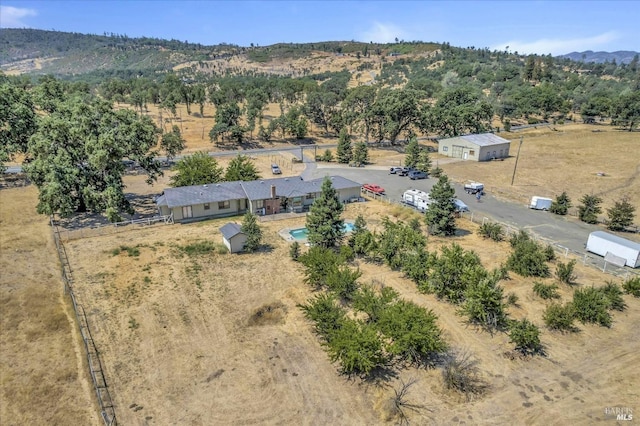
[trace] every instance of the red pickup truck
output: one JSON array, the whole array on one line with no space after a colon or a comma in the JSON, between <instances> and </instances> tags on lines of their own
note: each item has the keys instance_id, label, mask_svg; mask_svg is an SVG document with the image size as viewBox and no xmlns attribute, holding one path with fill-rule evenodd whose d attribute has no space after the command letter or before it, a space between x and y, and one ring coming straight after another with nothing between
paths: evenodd
<instances>
[{"instance_id":1,"label":"red pickup truck","mask_svg":"<svg viewBox=\"0 0 640 426\"><path fill-rule=\"evenodd\" d=\"M378 195L384 195L385 191L384 188L380 187L379 185L373 184L364 184L361 188L365 191L371 192Z\"/></svg>"}]
</instances>

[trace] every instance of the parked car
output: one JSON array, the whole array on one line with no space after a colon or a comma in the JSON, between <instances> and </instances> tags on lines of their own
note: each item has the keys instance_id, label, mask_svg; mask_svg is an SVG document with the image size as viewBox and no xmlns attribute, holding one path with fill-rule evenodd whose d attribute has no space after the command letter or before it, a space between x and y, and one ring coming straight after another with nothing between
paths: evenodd
<instances>
[{"instance_id":1,"label":"parked car","mask_svg":"<svg viewBox=\"0 0 640 426\"><path fill-rule=\"evenodd\" d=\"M400 170L397 174L400 176L407 176L410 172L414 170L413 168L407 167L402 167L401 172Z\"/></svg>"},{"instance_id":2,"label":"parked car","mask_svg":"<svg viewBox=\"0 0 640 426\"><path fill-rule=\"evenodd\" d=\"M421 171L413 170L408 173L408 177L412 180L421 179L425 179L428 177L426 173Z\"/></svg>"},{"instance_id":3,"label":"parked car","mask_svg":"<svg viewBox=\"0 0 640 426\"><path fill-rule=\"evenodd\" d=\"M280 167L276 164L272 164L271 166L272 174L276 174L277 175L282 174Z\"/></svg>"},{"instance_id":4,"label":"parked car","mask_svg":"<svg viewBox=\"0 0 640 426\"><path fill-rule=\"evenodd\" d=\"M402 167L397 167L397 166L395 167L391 167L389 171L389 174L397 174L401 173L403 169Z\"/></svg>"},{"instance_id":5,"label":"parked car","mask_svg":"<svg viewBox=\"0 0 640 426\"><path fill-rule=\"evenodd\" d=\"M363 190L366 191L379 195L384 195L385 191L384 188L380 187L379 185L373 184L364 184L362 187Z\"/></svg>"}]
</instances>

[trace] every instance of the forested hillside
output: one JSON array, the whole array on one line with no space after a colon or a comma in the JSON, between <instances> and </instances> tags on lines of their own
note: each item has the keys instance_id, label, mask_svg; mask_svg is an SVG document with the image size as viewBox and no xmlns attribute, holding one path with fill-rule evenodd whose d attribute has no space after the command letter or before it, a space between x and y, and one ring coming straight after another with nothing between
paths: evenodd
<instances>
[{"instance_id":1,"label":"forested hillside","mask_svg":"<svg viewBox=\"0 0 640 426\"><path fill-rule=\"evenodd\" d=\"M254 144L312 138L332 138L342 133L356 142L380 142L400 144L418 135L443 137L471 133L507 130L515 124L558 123L574 121L612 125L632 132L640 121L640 68L637 57L628 64L578 62L550 57L428 43L400 41L385 45L349 42L328 42L241 48L233 46L208 47L180 42L151 39L130 39L125 36L94 36L29 30L2 30L2 60L25 58L42 61L49 55L59 55L61 63L80 62L94 67L90 73L55 77L24 74L0 75L0 162L6 162L20 152L34 162L25 168L41 189L41 211L107 210L113 218L128 208L120 187L121 159L127 157L141 162L152 180L158 170L152 159L162 142L180 138L175 126L166 128L165 122L177 120L177 104L186 105L187 114L203 116L205 106L214 106L214 123L207 133L212 143L232 148L248 142ZM77 193L76 204L56 205L61 193ZM147 114L150 107L159 112L159 121L152 121ZM116 102L130 105L130 110L113 109ZM75 186L84 180L93 193ZM86 172L82 179L76 178L69 170ZM52 134L58 139L54 151L50 151ZM115 178L104 181L106 168ZM114 67L113 58L122 58Z\"/></svg>"}]
</instances>

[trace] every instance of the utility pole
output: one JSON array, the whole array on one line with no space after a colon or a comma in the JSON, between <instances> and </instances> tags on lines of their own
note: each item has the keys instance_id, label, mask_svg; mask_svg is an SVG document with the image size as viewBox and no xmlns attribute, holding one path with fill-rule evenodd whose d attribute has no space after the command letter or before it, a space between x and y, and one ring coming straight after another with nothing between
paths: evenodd
<instances>
[{"instance_id":1,"label":"utility pole","mask_svg":"<svg viewBox=\"0 0 640 426\"><path fill-rule=\"evenodd\" d=\"M514 165L514 169L512 177L511 186L513 186L514 181L517 167L520 151L523 140L523 136L521 136L520 139L517 153L516 160Z\"/></svg>"}]
</instances>

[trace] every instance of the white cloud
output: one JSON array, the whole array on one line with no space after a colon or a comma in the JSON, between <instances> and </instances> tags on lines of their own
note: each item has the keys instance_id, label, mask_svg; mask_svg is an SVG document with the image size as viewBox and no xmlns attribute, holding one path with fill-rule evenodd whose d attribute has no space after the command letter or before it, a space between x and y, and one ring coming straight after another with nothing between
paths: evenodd
<instances>
[{"instance_id":1,"label":"white cloud","mask_svg":"<svg viewBox=\"0 0 640 426\"><path fill-rule=\"evenodd\" d=\"M376 43L390 43L395 41L395 38L408 40L407 33L394 24L374 22L372 27L360 34L360 40L363 42L368 42L372 41Z\"/></svg>"},{"instance_id":2,"label":"white cloud","mask_svg":"<svg viewBox=\"0 0 640 426\"><path fill-rule=\"evenodd\" d=\"M508 46L508 50L512 52L517 52L521 54L548 54L557 55L566 54L575 51L596 50L604 48L607 44L619 38L619 36L615 31L611 31L602 34L590 37L571 39L542 39L530 42L524 42L516 40L505 42L495 46L491 49L502 51Z\"/></svg>"},{"instance_id":3,"label":"white cloud","mask_svg":"<svg viewBox=\"0 0 640 426\"><path fill-rule=\"evenodd\" d=\"M37 14L36 10L27 8L18 8L10 6L0 6L0 27L5 28L16 28L29 27L22 19L31 16L36 16Z\"/></svg>"}]
</instances>

